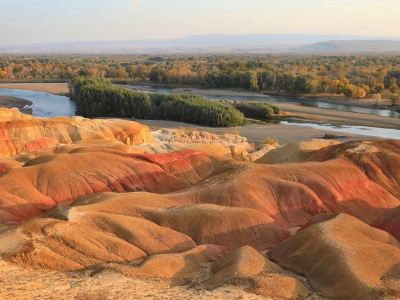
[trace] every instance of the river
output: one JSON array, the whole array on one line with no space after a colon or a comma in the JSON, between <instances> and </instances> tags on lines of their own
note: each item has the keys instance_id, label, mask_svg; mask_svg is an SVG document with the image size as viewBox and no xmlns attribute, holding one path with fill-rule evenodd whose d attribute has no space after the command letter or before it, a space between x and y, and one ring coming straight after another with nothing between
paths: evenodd
<instances>
[{"instance_id":1,"label":"river","mask_svg":"<svg viewBox=\"0 0 400 300\"><path fill-rule=\"evenodd\" d=\"M286 98L270 96L254 93L243 93L246 95L237 95L241 92L235 92L230 95L230 91L226 91L229 95L223 95L213 94L212 90L209 94L207 90L201 90L196 88L182 89L175 89L166 87L158 86L134 85L120 85L120 86L139 91L152 92L166 94L188 92L197 93L208 99L219 100L250 101L265 101L271 103L280 103L285 102L296 103L302 106L334 110L364 114L374 115L383 117L394 118L400 118L400 112L395 111L388 109L382 109L378 108L344 104L325 101L319 101L296 98Z\"/></svg>"},{"instance_id":2,"label":"river","mask_svg":"<svg viewBox=\"0 0 400 300\"><path fill-rule=\"evenodd\" d=\"M32 101L31 107L33 116L44 117L69 116L75 115L76 108L75 103L65 96L61 96L43 92L32 91L12 89L0 89L0 95L6 96L10 96ZM376 137L395 139L400 139L400 130L374 127L360 126L338 126L329 124L309 123L304 123L283 121L281 124L291 126L306 126L321 130L356 135L362 135ZM171 89L165 88L157 88L156 90L145 88L141 88L141 90L162 93L172 93ZM229 96L229 100L253 100L253 98L244 96L240 97L236 96L231 97ZM214 98L216 97L206 96L208 98ZM220 98L228 99L226 96Z\"/></svg>"},{"instance_id":3,"label":"river","mask_svg":"<svg viewBox=\"0 0 400 300\"><path fill-rule=\"evenodd\" d=\"M12 89L0 89L0 95L5 96L10 96L27 100L33 103L30 107L34 116L41 117L74 116L76 110L75 103L68 98L70 97L56 95L44 92L33 91Z\"/></svg>"}]
</instances>

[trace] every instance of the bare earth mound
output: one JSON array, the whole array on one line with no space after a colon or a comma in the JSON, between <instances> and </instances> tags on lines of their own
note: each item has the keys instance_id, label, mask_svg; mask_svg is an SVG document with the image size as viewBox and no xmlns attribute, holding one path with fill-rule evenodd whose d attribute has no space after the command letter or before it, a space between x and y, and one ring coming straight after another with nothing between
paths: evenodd
<instances>
[{"instance_id":1,"label":"bare earth mound","mask_svg":"<svg viewBox=\"0 0 400 300\"><path fill-rule=\"evenodd\" d=\"M400 243L386 232L375 229L350 216L340 214L330 216L327 221L312 225L281 244L270 253L270 258L281 266L308 278L313 288L321 295L328 298L343 299L347 298L356 299L380 299L384 297L400 297Z\"/></svg>"},{"instance_id":2,"label":"bare earth mound","mask_svg":"<svg viewBox=\"0 0 400 300\"><path fill-rule=\"evenodd\" d=\"M398 211L400 203L400 141L363 141L344 143L318 141L284 146L258 147L235 135L218 135L186 130L159 130L152 132L146 126L127 120L93 120L81 118L40 119L27 116L13 110L0 110L0 235L0 257L5 269L16 274L49 274L50 278L71 276L86 284L92 275L104 285L108 278L126 287L130 279L145 286L145 282L157 279L178 289L182 295L230 298L225 289L233 291L239 296L254 294L273 299L316 299L320 296L339 299L379 299L383 297L399 298L400 254ZM75 297L82 291L59 286L63 298ZM0 288L0 296L18 298L17 294ZM110 289L110 297L115 297L116 290ZM29 298L27 290L19 296ZM176 285L185 285L187 290L179 289ZM261 157L257 163L250 162Z\"/></svg>"},{"instance_id":3,"label":"bare earth mound","mask_svg":"<svg viewBox=\"0 0 400 300\"><path fill-rule=\"evenodd\" d=\"M384 230L388 232L398 239L400 242L400 206L389 211L383 216L377 220L374 224L374 226L380 229Z\"/></svg>"}]
</instances>

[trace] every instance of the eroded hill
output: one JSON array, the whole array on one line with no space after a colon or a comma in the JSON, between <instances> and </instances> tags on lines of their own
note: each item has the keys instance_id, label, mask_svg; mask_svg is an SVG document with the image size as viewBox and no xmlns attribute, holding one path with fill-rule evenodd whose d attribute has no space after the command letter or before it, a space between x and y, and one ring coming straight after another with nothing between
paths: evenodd
<instances>
[{"instance_id":1,"label":"eroded hill","mask_svg":"<svg viewBox=\"0 0 400 300\"><path fill-rule=\"evenodd\" d=\"M400 195L400 141L363 141L344 143L318 142L297 145L256 147L240 137L227 134L219 136L201 132L159 130L152 133L148 127L131 121L115 120L91 120L79 118L38 119L22 115L15 111L2 110L0 117L0 224L0 252L3 266L0 278L6 279L7 273L44 275L74 279L82 289L91 278L118 278L117 282L158 280L175 288L183 286L189 294L180 289L182 299L194 291L210 290L209 297L228 297L229 290L275 299L316 299L320 297L336 299L375 299L400 297L400 245L396 228ZM53 285L66 298L79 296L83 290ZM20 286L19 298L40 297L37 291L31 293ZM145 296L127 288L124 292L125 298L137 299ZM3 286L0 292L3 297L18 296ZM110 288L108 297L118 299L117 291Z\"/></svg>"}]
</instances>

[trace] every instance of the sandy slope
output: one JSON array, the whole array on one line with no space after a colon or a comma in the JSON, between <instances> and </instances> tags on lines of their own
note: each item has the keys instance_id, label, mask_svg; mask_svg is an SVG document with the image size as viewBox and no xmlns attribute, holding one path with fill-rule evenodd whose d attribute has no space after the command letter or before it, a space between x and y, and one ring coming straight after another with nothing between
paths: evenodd
<instances>
[{"instance_id":1,"label":"sandy slope","mask_svg":"<svg viewBox=\"0 0 400 300\"><path fill-rule=\"evenodd\" d=\"M66 273L41 271L19 267L15 265L0 261L0 299L7 299L29 300L58 299L99 300L125 299L137 300L144 299L153 300L198 299L202 300L211 299L239 299L246 300L267 299L267 298L248 293L238 288L232 287L222 287L212 291L201 288L192 289L185 286L175 286L167 282L159 280L148 280L128 277L116 272L105 272L91 275L87 272Z\"/></svg>"}]
</instances>

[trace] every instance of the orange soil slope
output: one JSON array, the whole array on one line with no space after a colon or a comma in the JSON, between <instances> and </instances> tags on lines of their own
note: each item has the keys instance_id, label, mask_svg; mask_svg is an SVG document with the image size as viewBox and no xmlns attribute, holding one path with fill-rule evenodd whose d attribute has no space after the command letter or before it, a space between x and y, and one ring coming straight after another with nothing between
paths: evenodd
<instances>
[{"instance_id":1,"label":"orange soil slope","mask_svg":"<svg viewBox=\"0 0 400 300\"><path fill-rule=\"evenodd\" d=\"M374 224L374 226L380 229L384 230L388 232L398 239L400 242L400 206L389 211L383 216L377 220Z\"/></svg>"},{"instance_id":2,"label":"orange soil slope","mask_svg":"<svg viewBox=\"0 0 400 300\"><path fill-rule=\"evenodd\" d=\"M126 144L131 145L149 142L153 140L148 127L135 122L120 120L92 120L79 117L69 118L60 118L44 119L31 117L12 110L0 108L0 157L9 157L22 153L31 152L54 147L60 144L69 144L81 141L100 140L113 140L120 141Z\"/></svg>"},{"instance_id":3,"label":"orange soil slope","mask_svg":"<svg viewBox=\"0 0 400 300\"><path fill-rule=\"evenodd\" d=\"M351 216L340 214L338 215L324 216L325 221L316 223L303 230L271 251L269 255L271 259L284 268L299 274L303 274L309 281L312 287L322 296L331 299L397 299L400 295L400 243L388 233L371 227Z\"/></svg>"},{"instance_id":4,"label":"orange soil slope","mask_svg":"<svg viewBox=\"0 0 400 300\"><path fill-rule=\"evenodd\" d=\"M39 158L34 159L34 163L25 167L13 169L0 178L0 223L13 222L32 217L52 208L61 203L73 201L83 196L106 191L124 192L129 191L147 191L157 193L165 193L181 189L197 182L209 174L213 168L213 164L209 157L197 151L188 150L171 154L147 155L103 152L63 154L45 157L41 162Z\"/></svg>"},{"instance_id":5,"label":"orange soil slope","mask_svg":"<svg viewBox=\"0 0 400 300\"><path fill-rule=\"evenodd\" d=\"M31 119L14 113L4 113L6 121L0 121L0 140L2 152L0 163L0 225L0 255L2 259L24 266L62 271L74 271L88 268L94 272L111 269L132 276L198 280L209 286L234 284L261 295L286 299L306 297L312 293L304 280L280 268L305 275L313 290L326 297L342 299L347 297L363 299L400 296L400 244L390 233L398 237L398 208L400 204L400 141L361 141L328 146L321 149L319 144L304 156L291 152L294 163L278 164L264 164L223 159L224 155L214 156L198 150L189 149L170 153L147 154L158 147L152 144L129 146L153 141L148 128L134 122L110 120L91 120L79 118ZM270 261L257 250L271 250L270 256L280 267ZM281 161L277 150L272 158ZM167 153L170 145L166 143L162 150ZM381 231L366 224L372 224L387 231ZM270 162L271 155L259 161ZM327 215L323 213L345 213L337 215ZM290 237L300 227L305 228Z\"/></svg>"},{"instance_id":6,"label":"orange soil slope","mask_svg":"<svg viewBox=\"0 0 400 300\"><path fill-rule=\"evenodd\" d=\"M100 192L111 191L117 192L142 191L161 193L178 192L164 196L182 204L203 203L254 209L265 214L284 227L295 227L304 225L311 216L323 212L344 212L355 216L371 224L389 209L399 206L398 194L400 188L392 174L400 158L397 148L390 148L390 146L398 146L398 142L374 143L380 150L373 153L360 155L352 152L366 143L359 142L350 150L350 154L319 162L312 161L299 164L265 165L231 161L217 163L207 155L197 151L189 150L175 153L151 155L130 154L117 151L72 152L36 158L24 167L13 169L0 178L1 212L0 223L6 223L34 216L61 203L74 201L79 198ZM337 153L338 145L331 149Z\"/></svg>"}]
</instances>

